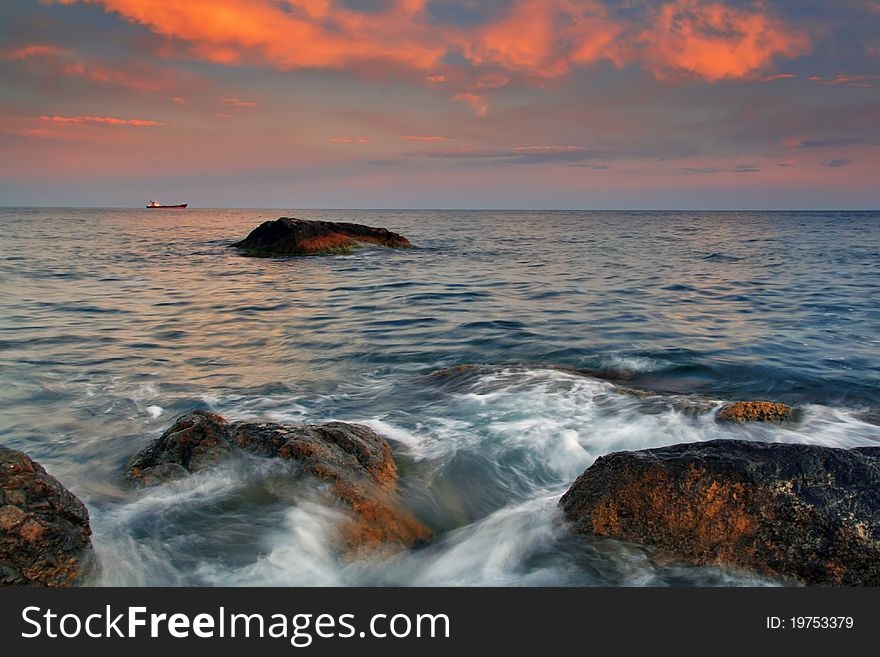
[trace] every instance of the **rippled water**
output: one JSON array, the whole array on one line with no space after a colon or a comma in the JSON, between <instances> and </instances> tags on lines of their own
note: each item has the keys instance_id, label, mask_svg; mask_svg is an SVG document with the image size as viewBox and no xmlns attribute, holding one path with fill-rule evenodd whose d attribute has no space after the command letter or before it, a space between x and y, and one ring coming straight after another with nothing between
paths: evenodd
<instances>
[{"instance_id":1,"label":"rippled water","mask_svg":"<svg viewBox=\"0 0 880 657\"><path fill-rule=\"evenodd\" d=\"M597 456L612 451L723 437L847 446L880 442L880 213L308 211L0 209L3 249L0 259L0 428L3 444L30 452L89 506L105 584L463 584L467 585L714 584L754 583L741 574L658 563L641 547L571 536L555 508L559 496ZM133 490L120 475L128 458L180 414L195 407L208 407L228 417L317 422L332 419L366 422L393 444L408 502L438 535L433 545L388 559L341 562L330 548L335 517L344 512L293 486L285 464L245 457L179 483L150 490ZM290 215L382 225L406 235L420 248L406 251L367 249L346 257L247 260L226 246L263 220ZM550 365L595 369L628 385L716 400L767 398L805 405L805 421L797 427L721 427L708 417L682 413L665 396L644 400L620 393L612 382L551 369ZM496 365L441 379L426 376L435 369L461 363Z\"/></svg>"}]
</instances>

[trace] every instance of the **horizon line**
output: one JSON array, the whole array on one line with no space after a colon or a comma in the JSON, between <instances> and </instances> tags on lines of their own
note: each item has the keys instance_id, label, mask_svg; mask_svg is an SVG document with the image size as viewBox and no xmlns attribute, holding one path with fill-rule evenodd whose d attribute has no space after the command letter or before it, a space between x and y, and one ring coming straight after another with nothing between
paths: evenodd
<instances>
[{"instance_id":1,"label":"horizon line","mask_svg":"<svg viewBox=\"0 0 880 657\"><path fill-rule=\"evenodd\" d=\"M669 207L645 208L608 207L604 208L533 208L477 207L473 208L455 207L380 207L376 206L362 207L330 207L302 206L295 209L272 206L194 206L190 203L188 209L179 211L184 213L189 210L250 210L307 211L426 211L449 212L880 212L880 207L822 208L791 207L787 208L750 207L736 208L693 208ZM128 210L147 210L144 206L41 205L0 205L1 210L21 209Z\"/></svg>"}]
</instances>

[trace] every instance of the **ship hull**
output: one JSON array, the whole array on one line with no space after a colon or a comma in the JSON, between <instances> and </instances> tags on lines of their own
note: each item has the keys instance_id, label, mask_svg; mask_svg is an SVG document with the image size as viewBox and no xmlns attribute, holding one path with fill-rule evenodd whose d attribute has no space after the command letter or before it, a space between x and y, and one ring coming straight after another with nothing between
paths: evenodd
<instances>
[{"instance_id":1,"label":"ship hull","mask_svg":"<svg viewBox=\"0 0 880 657\"><path fill-rule=\"evenodd\" d=\"M176 205L147 205L145 209L186 209L188 206L188 204L180 204Z\"/></svg>"}]
</instances>

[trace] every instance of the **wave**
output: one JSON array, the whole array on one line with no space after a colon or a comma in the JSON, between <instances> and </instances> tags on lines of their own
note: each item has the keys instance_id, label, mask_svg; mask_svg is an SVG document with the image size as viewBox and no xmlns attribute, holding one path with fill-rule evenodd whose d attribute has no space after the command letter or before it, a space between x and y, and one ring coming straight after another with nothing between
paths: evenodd
<instances>
[{"instance_id":1,"label":"wave","mask_svg":"<svg viewBox=\"0 0 880 657\"><path fill-rule=\"evenodd\" d=\"M737 262L743 260L743 258L737 256L729 255L718 252L714 252L702 258L704 261L717 262Z\"/></svg>"},{"instance_id":2,"label":"wave","mask_svg":"<svg viewBox=\"0 0 880 657\"><path fill-rule=\"evenodd\" d=\"M736 425L716 423L715 413L724 400L638 391L579 372L544 366L511 365L450 368L439 375L396 381L396 385L419 385L436 393L415 409L341 418L365 423L390 440L401 471L402 496L414 511L437 532L437 539L426 547L393 555L374 555L347 562L338 555L334 528L347 511L328 499L314 482L302 482L287 463L244 456L184 480L137 493L125 503L93 508L95 543L104 567L100 585L482 585L697 585L768 584L765 580L733 572L656 562L648 550L605 539L572 536L556 507L559 498L578 475L604 453L723 438L804 443L843 447L880 444L880 426L867 420L862 410L805 405L800 423L792 425ZM287 421L314 421L316 409L281 396L208 398L221 412L236 418L270 417ZM389 395L389 379L367 380ZM638 367L655 365L636 359Z\"/></svg>"}]
</instances>

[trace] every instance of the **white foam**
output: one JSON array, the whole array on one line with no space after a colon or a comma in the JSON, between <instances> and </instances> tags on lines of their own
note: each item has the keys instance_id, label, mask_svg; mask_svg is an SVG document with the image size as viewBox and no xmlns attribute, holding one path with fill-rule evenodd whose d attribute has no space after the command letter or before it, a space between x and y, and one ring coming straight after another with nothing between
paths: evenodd
<instances>
[{"instance_id":1,"label":"white foam","mask_svg":"<svg viewBox=\"0 0 880 657\"><path fill-rule=\"evenodd\" d=\"M612 354L601 358L601 366L605 369L631 373L640 373L658 371L669 367L670 362L665 360L641 356L637 356L616 354Z\"/></svg>"},{"instance_id":2,"label":"white foam","mask_svg":"<svg viewBox=\"0 0 880 657\"><path fill-rule=\"evenodd\" d=\"M335 555L336 528L347 517L341 511L313 501L304 501L291 508L278 528L264 539L268 552L253 563L242 568L234 569L208 562L202 563L198 574L211 584L227 586L339 586L344 583L341 565Z\"/></svg>"},{"instance_id":3,"label":"white foam","mask_svg":"<svg viewBox=\"0 0 880 657\"><path fill-rule=\"evenodd\" d=\"M152 419L156 419L160 417L163 412L163 408L157 405L148 406L146 410Z\"/></svg>"},{"instance_id":4,"label":"white foam","mask_svg":"<svg viewBox=\"0 0 880 657\"><path fill-rule=\"evenodd\" d=\"M622 393L613 384L556 370L509 368L476 377L465 392L446 392L411 415L388 414L360 420L392 442L396 457L428 463L414 470L406 486L431 486L460 452L473 457L464 464L490 463L473 485L492 492L482 518L441 535L424 549L350 563L339 560L336 528L346 513L320 496L287 496L285 477L262 486L273 498L291 503L278 525L255 525L254 543L261 551L231 562L211 555L190 554L196 565L184 573L172 568L175 547L147 539L131 540L129 526L166 522L181 510L202 509L214 514L223 500L234 500L265 471L293 466L269 459L247 458L223 464L196 476L143 491L127 504L94 512L95 545L106 571L101 584L333 585L558 585L570 583L572 571L592 582L574 563L559 555L559 541L570 535L557 508L558 498L597 457L615 451L641 449L720 438L803 443L841 447L880 445L880 427L861 420L856 410L807 405L801 422L791 425L716 423L714 413L686 414L661 396L646 399ZM617 574L611 580L630 585L664 584L663 571L644 552L612 543L593 547ZM289 398L214 398L212 406L229 409L231 417L269 417L285 421L317 418ZM690 571L679 576L703 582L727 584L762 582L713 571L702 574ZM456 494L455 481L445 483L444 494ZM510 502L501 508L494 505L499 498Z\"/></svg>"}]
</instances>

